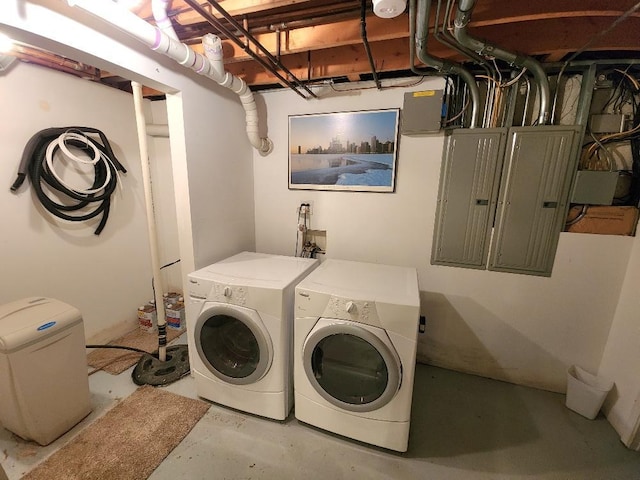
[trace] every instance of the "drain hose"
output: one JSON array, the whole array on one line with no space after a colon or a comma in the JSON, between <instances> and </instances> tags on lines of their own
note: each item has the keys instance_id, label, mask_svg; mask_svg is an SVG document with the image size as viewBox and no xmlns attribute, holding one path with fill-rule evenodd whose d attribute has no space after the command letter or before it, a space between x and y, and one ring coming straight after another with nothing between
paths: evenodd
<instances>
[{"instance_id":1,"label":"drain hose","mask_svg":"<svg viewBox=\"0 0 640 480\"><path fill-rule=\"evenodd\" d=\"M111 196L117 186L118 172L127 173L125 169L116 158L105 135L97 129L86 127L67 127L63 128L48 128L33 135L25 147L16 179L11 187L14 192L20 187L28 174L39 201L45 209L58 218L76 222L88 220L102 214L101 220L94 233L98 236L105 226L109 215ZM94 177L92 186L87 189L76 189L65 183L53 167L53 158L59 150L73 160L93 165ZM92 158L84 159L78 157L69 152L68 145L84 151ZM66 199L65 203L60 203L49 196L42 184L46 184L48 190L61 200ZM99 135L101 142L87 136L90 134Z\"/></svg>"}]
</instances>

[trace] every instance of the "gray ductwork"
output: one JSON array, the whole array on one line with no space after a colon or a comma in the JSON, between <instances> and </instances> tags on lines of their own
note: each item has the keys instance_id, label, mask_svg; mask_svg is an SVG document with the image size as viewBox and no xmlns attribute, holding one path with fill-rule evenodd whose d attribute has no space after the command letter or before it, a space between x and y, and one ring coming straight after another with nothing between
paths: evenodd
<instances>
[{"instance_id":1,"label":"gray ductwork","mask_svg":"<svg viewBox=\"0 0 640 480\"><path fill-rule=\"evenodd\" d=\"M459 43L466 47L471 49L480 54L494 57L507 62L511 65L527 68L533 75L538 88L540 109L539 111L538 124L542 125L547 123L549 117L550 99L550 88L547 76L540 63L531 57L525 55L521 55L509 52L491 44L475 38L469 35L467 29L476 0L459 0L454 25L454 36Z\"/></svg>"},{"instance_id":2,"label":"gray ductwork","mask_svg":"<svg viewBox=\"0 0 640 480\"><path fill-rule=\"evenodd\" d=\"M431 0L418 0L417 9L417 19L416 16L416 0L411 0L409 13L410 15L410 42L415 42L418 57L422 63L444 75L453 74L460 76L467 85L470 94L471 110L470 128L475 128L478 123L480 96L479 90L473 75L466 69L459 64L432 56L427 53L427 38L429 29L428 25L431 6Z\"/></svg>"}]
</instances>

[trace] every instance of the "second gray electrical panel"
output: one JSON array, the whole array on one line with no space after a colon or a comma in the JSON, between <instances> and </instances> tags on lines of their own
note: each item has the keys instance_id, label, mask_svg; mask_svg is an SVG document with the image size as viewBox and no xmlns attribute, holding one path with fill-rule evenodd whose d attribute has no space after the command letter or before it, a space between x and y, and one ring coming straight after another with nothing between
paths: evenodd
<instances>
[{"instance_id":1,"label":"second gray electrical panel","mask_svg":"<svg viewBox=\"0 0 640 480\"><path fill-rule=\"evenodd\" d=\"M510 129L505 156L492 250L489 262L489 270L550 276L560 233L566 219L570 191L577 161L577 140L581 127L563 126L538 126L534 127L516 127Z\"/></svg>"}]
</instances>

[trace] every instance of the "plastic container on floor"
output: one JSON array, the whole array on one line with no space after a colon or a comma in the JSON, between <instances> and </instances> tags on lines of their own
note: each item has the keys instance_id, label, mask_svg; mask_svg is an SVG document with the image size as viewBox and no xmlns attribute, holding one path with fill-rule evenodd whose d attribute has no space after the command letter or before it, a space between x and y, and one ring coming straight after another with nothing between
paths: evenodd
<instances>
[{"instance_id":1,"label":"plastic container on floor","mask_svg":"<svg viewBox=\"0 0 640 480\"><path fill-rule=\"evenodd\" d=\"M578 366L573 365L568 369L567 376L567 384L566 407L589 419L594 419L597 415L601 408L607 395L613 387L613 382L591 374Z\"/></svg>"},{"instance_id":2,"label":"plastic container on floor","mask_svg":"<svg viewBox=\"0 0 640 480\"><path fill-rule=\"evenodd\" d=\"M33 440L42 445L47 445L65 433L90 413L91 409L83 321L80 313L76 308L57 300L41 297L32 297L0 306L0 422L8 430L27 440Z\"/></svg>"}]
</instances>

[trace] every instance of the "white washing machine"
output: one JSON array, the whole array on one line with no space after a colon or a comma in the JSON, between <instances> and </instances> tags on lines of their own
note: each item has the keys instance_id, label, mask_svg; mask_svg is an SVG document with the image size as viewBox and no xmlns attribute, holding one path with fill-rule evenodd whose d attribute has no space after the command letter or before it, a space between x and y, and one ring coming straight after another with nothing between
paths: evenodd
<instances>
[{"instance_id":1,"label":"white washing machine","mask_svg":"<svg viewBox=\"0 0 640 480\"><path fill-rule=\"evenodd\" d=\"M329 259L297 285L295 298L294 351L295 416L301 421L329 431L367 443L402 452L407 451L419 322L419 293L416 269Z\"/></svg>"},{"instance_id":2,"label":"white washing machine","mask_svg":"<svg viewBox=\"0 0 640 480\"><path fill-rule=\"evenodd\" d=\"M285 420L293 405L292 330L295 285L319 264L317 259L302 258L243 252L190 274L187 310L187 330L191 371L195 379L197 394L205 399L243 411L278 420Z\"/></svg>"}]
</instances>

